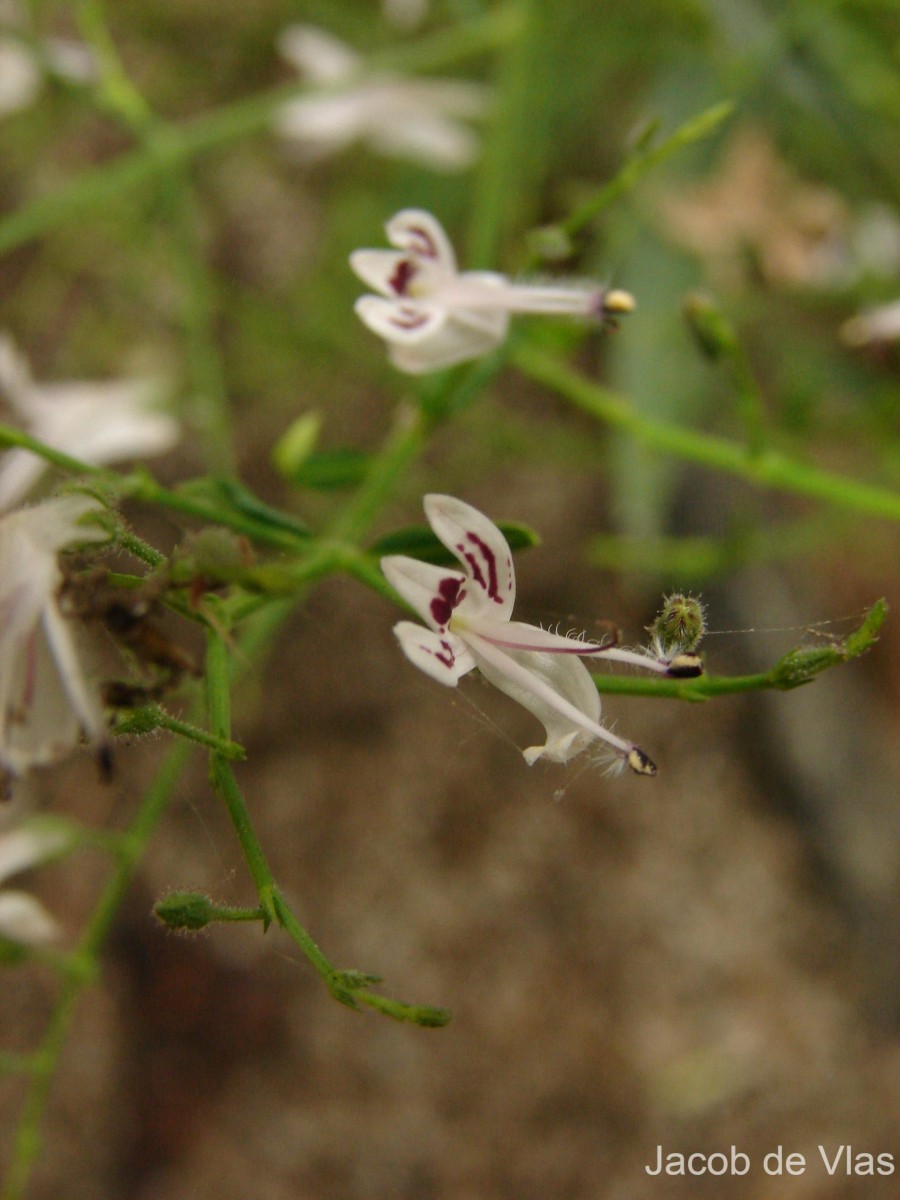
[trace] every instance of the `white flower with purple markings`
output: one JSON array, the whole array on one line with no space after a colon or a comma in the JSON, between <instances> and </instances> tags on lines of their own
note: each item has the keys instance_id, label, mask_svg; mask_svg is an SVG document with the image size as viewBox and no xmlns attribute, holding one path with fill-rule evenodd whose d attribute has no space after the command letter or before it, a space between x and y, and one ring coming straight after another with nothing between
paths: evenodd
<instances>
[{"instance_id":1,"label":"white flower with purple markings","mask_svg":"<svg viewBox=\"0 0 900 1200\"><path fill-rule=\"evenodd\" d=\"M625 662L668 676L671 666L614 645L600 645L512 620L516 589L511 551L501 531L477 509L448 495L430 494L424 500L425 513L436 536L460 563L461 569L448 568L397 555L382 558L382 572L404 601L422 618L426 627L404 620L393 629L408 659L432 678L448 686L457 686L459 679L477 667L485 678L536 716L546 728L546 742L523 751L529 765L541 757L563 763L598 741L611 750L616 759L641 775L655 775L655 765L638 746L614 734L600 723L601 707L598 691L582 660L592 657Z\"/></svg>"},{"instance_id":2,"label":"white flower with purple markings","mask_svg":"<svg viewBox=\"0 0 900 1200\"><path fill-rule=\"evenodd\" d=\"M391 362L406 373L419 374L435 371L482 356L500 346L507 336L511 313L564 315L606 322L634 308L634 300L626 291L605 289L596 283L520 283L494 271L458 271L454 249L440 223L427 211L409 208L396 214L386 225L387 238L395 250L361 249L350 256L351 269L379 295L364 295L356 301L355 310L364 323L388 343Z\"/></svg>"}]
</instances>

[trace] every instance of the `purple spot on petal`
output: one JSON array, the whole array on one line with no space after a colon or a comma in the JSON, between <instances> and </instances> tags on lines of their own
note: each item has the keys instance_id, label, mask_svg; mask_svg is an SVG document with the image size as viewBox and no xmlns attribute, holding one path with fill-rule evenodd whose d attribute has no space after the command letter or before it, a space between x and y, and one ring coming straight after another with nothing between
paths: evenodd
<instances>
[{"instance_id":1,"label":"purple spot on petal","mask_svg":"<svg viewBox=\"0 0 900 1200\"><path fill-rule=\"evenodd\" d=\"M448 642L441 640L441 646L444 652L435 656L440 662L452 670L455 663L455 657L452 648Z\"/></svg>"},{"instance_id":2,"label":"purple spot on petal","mask_svg":"<svg viewBox=\"0 0 900 1200\"><path fill-rule=\"evenodd\" d=\"M407 294L408 286L411 279L416 273L416 268L410 259L404 258L399 261L395 271L388 281L389 287L398 295L403 295Z\"/></svg>"},{"instance_id":3,"label":"purple spot on petal","mask_svg":"<svg viewBox=\"0 0 900 1200\"><path fill-rule=\"evenodd\" d=\"M427 324L429 319L428 315L409 307L404 307L401 303L390 316L391 323L399 328L406 330L415 329Z\"/></svg>"},{"instance_id":4,"label":"purple spot on petal","mask_svg":"<svg viewBox=\"0 0 900 1200\"><path fill-rule=\"evenodd\" d=\"M462 580L452 577L448 577L440 582L438 589L438 595L430 602L430 612L435 623L442 629L446 628L450 620L453 610L460 602L465 594Z\"/></svg>"},{"instance_id":5,"label":"purple spot on petal","mask_svg":"<svg viewBox=\"0 0 900 1200\"><path fill-rule=\"evenodd\" d=\"M487 571L487 579L475 554L463 544L458 544L457 548L469 566L474 581L486 592L489 597L497 603L502 603L503 599L499 593L496 557L488 545L476 534L469 531L466 535L467 542L475 547Z\"/></svg>"},{"instance_id":6,"label":"purple spot on petal","mask_svg":"<svg viewBox=\"0 0 900 1200\"><path fill-rule=\"evenodd\" d=\"M417 226L415 227L410 227L408 231L412 249L416 253L428 258L436 259L438 256L437 248L430 234L423 228Z\"/></svg>"}]
</instances>

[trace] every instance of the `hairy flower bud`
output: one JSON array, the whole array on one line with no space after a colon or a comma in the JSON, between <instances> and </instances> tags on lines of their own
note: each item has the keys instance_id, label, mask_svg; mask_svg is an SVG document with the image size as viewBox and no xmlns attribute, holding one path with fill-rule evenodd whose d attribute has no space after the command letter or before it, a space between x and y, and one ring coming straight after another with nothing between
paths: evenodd
<instances>
[{"instance_id":1,"label":"hairy flower bud","mask_svg":"<svg viewBox=\"0 0 900 1200\"><path fill-rule=\"evenodd\" d=\"M173 892L156 902L153 911L157 918L170 929L195 931L203 928L216 918L217 910L209 898L201 893L187 892Z\"/></svg>"},{"instance_id":2,"label":"hairy flower bud","mask_svg":"<svg viewBox=\"0 0 900 1200\"><path fill-rule=\"evenodd\" d=\"M694 652L706 631L705 609L701 601L696 597L679 593L674 593L664 598L664 604L654 621L647 629L651 634L654 648L660 657L670 662L674 669L679 658L695 660ZM697 671L688 671L687 674L697 674Z\"/></svg>"}]
</instances>

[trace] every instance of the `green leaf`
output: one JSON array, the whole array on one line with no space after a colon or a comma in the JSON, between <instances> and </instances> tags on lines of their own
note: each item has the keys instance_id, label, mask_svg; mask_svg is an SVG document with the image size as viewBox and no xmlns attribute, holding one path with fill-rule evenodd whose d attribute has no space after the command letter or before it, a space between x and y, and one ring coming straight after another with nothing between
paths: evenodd
<instances>
[{"instance_id":1,"label":"green leaf","mask_svg":"<svg viewBox=\"0 0 900 1200\"><path fill-rule=\"evenodd\" d=\"M370 456L363 451L351 448L344 448L313 453L289 470L282 468L284 476L295 486L317 490L328 490L355 486L363 480L370 466Z\"/></svg>"},{"instance_id":2,"label":"green leaf","mask_svg":"<svg viewBox=\"0 0 900 1200\"><path fill-rule=\"evenodd\" d=\"M309 537L311 532L308 526L292 514L269 505L244 485L232 479L196 479L177 487L177 493L196 501L203 501L220 510L218 516L225 524L226 510L239 515L262 529L276 530L302 537Z\"/></svg>"}]
</instances>

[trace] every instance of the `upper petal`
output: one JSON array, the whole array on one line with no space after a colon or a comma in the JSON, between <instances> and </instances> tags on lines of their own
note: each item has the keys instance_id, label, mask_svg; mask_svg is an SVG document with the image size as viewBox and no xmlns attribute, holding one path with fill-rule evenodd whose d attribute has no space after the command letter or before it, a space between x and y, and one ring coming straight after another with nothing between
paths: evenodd
<instances>
[{"instance_id":1,"label":"upper petal","mask_svg":"<svg viewBox=\"0 0 900 1200\"><path fill-rule=\"evenodd\" d=\"M277 47L281 55L309 79L319 84L335 84L351 76L358 70L361 61L358 55L347 45L329 33L316 27L300 24L294 24L284 29L277 39Z\"/></svg>"},{"instance_id":2,"label":"upper petal","mask_svg":"<svg viewBox=\"0 0 900 1200\"><path fill-rule=\"evenodd\" d=\"M515 578L511 551L501 531L481 511L458 499L444 494L428 494L424 500L424 510L434 533L465 567L471 583L466 595L465 608L474 613L487 613L495 621L508 620L511 616L515 599Z\"/></svg>"},{"instance_id":3,"label":"upper petal","mask_svg":"<svg viewBox=\"0 0 900 1200\"><path fill-rule=\"evenodd\" d=\"M442 273L450 275L457 273L457 266L454 250L443 228L434 216L425 210L409 208L399 211L385 226L389 242L398 249L410 252Z\"/></svg>"},{"instance_id":4,"label":"upper petal","mask_svg":"<svg viewBox=\"0 0 900 1200\"><path fill-rule=\"evenodd\" d=\"M400 555L382 557L381 568L388 581L417 614L433 629L445 633L454 609L466 598L468 579L463 573Z\"/></svg>"}]
</instances>

